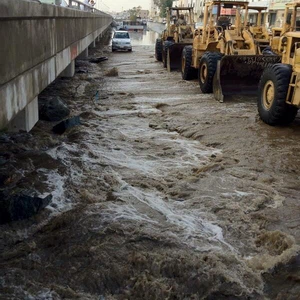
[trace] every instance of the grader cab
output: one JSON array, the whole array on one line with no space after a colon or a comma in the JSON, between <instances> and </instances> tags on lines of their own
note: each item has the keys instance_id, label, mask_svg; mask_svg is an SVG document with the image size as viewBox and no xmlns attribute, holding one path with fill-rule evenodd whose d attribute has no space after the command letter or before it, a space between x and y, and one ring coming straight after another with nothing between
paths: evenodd
<instances>
[{"instance_id":1,"label":"grader cab","mask_svg":"<svg viewBox=\"0 0 300 300\"><path fill-rule=\"evenodd\" d=\"M180 68L180 63L182 50L186 44L187 45L192 44L193 40L195 27L194 18L193 7L172 7L171 9L167 8L166 29L162 33L160 38L156 40L155 49L155 55L157 60L163 62L163 66L167 67L168 71Z\"/></svg>"},{"instance_id":2,"label":"grader cab","mask_svg":"<svg viewBox=\"0 0 300 300\"><path fill-rule=\"evenodd\" d=\"M254 39L260 48L261 53L262 52L269 46L270 40L270 35L266 27L262 21L265 21L267 15L266 11L268 7L254 6L249 6L248 9L251 10L257 11L257 17L256 24L252 24L248 21L248 29L252 35Z\"/></svg>"}]
</instances>

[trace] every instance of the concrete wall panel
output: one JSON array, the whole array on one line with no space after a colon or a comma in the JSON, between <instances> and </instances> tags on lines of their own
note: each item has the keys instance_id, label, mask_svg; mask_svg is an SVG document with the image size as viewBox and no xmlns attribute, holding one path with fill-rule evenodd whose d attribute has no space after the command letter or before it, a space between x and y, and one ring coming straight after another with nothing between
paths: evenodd
<instances>
[{"instance_id":1,"label":"concrete wall panel","mask_svg":"<svg viewBox=\"0 0 300 300\"><path fill-rule=\"evenodd\" d=\"M56 59L56 76L57 76L67 67L71 60L71 52L69 47L62 51L58 53L57 52Z\"/></svg>"},{"instance_id":2,"label":"concrete wall panel","mask_svg":"<svg viewBox=\"0 0 300 300\"><path fill-rule=\"evenodd\" d=\"M112 16L101 12L93 13L49 5L23 0L0 0L0 37L1 41L0 52L0 129L4 128L8 123L12 119L37 97L40 92L44 89L83 51L94 41L96 37L106 30L112 21Z\"/></svg>"},{"instance_id":3,"label":"concrete wall panel","mask_svg":"<svg viewBox=\"0 0 300 300\"><path fill-rule=\"evenodd\" d=\"M1 85L23 72L32 66L32 49L31 45L32 35L30 23L29 21L22 20L18 20L14 21L12 20L10 21L1 22L0 29L1 44L0 51L0 85Z\"/></svg>"},{"instance_id":4,"label":"concrete wall panel","mask_svg":"<svg viewBox=\"0 0 300 300\"><path fill-rule=\"evenodd\" d=\"M41 20L30 20L31 27L30 28L32 36L31 44L32 64L31 68L40 63L44 61L48 58L56 54L55 25L55 19L43 19Z\"/></svg>"}]
</instances>

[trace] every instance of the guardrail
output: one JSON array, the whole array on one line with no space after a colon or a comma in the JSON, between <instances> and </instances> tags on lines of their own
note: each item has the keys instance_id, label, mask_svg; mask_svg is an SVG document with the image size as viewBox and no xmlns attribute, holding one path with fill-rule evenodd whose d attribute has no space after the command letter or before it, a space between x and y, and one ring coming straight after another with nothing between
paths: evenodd
<instances>
[{"instance_id":1,"label":"guardrail","mask_svg":"<svg viewBox=\"0 0 300 300\"><path fill-rule=\"evenodd\" d=\"M63 1L64 0L55 0L55 2L54 4L58 6L62 6L71 8L75 9L82 10L94 13L101 12L101 11L95 8L91 5L85 3L78 0L66 0L64 1L67 5L68 6L63 5ZM43 2L42 0L41 2Z\"/></svg>"},{"instance_id":2,"label":"guardrail","mask_svg":"<svg viewBox=\"0 0 300 300\"><path fill-rule=\"evenodd\" d=\"M68 6L68 7L73 8L75 8L77 7L79 9L91 12L96 12L100 10L95 9L92 5L86 4L80 1L76 0L67 0ZM74 7L73 6L73 3L77 3L74 6Z\"/></svg>"}]
</instances>

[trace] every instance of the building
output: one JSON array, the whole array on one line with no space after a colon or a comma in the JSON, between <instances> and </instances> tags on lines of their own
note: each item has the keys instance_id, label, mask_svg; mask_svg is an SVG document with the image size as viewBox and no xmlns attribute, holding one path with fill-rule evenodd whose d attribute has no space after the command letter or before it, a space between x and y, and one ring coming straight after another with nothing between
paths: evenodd
<instances>
[{"instance_id":1,"label":"building","mask_svg":"<svg viewBox=\"0 0 300 300\"><path fill-rule=\"evenodd\" d=\"M288 0L290 1L284 0L270 0L269 11L269 25L272 26L281 27L283 20L285 8L285 4L291 2L298 2L296 1Z\"/></svg>"},{"instance_id":2,"label":"building","mask_svg":"<svg viewBox=\"0 0 300 300\"><path fill-rule=\"evenodd\" d=\"M259 0L253 1L255 0L250 0L249 3L249 7L267 7L267 9L263 11L262 12L262 17L261 24L266 24L268 28L269 24L269 17L268 12L269 10L270 0ZM249 16L248 18L250 23L255 24L257 24L258 19L257 21L258 14L257 10L253 10L249 9L249 13L248 11Z\"/></svg>"},{"instance_id":3,"label":"building","mask_svg":"<svg viewBox=\"0 0 300 300\"><path fill-rule=\"evenodd\" d=\"M182 7L192 6L194 4L195 0L179 0L177 1L173 1L173 6Z\"/></svg>"},{"instance_id":4,"label":"building","mask_svg":"<svg viewBox=\"0 0 300 300\"><path fill-rule=\"evenodd\" d=\"M149 11L147 10L143 10L143 9L139 11L139 17L142 19L147 19L149 15Z\"/></svg>"},{"instance_id":5,"label":"building","mask_svg":"<svg viewBox=\"0 0 300 300\"><path fill-rule=\"evenodd\" d=\"M203 8L205 4L205 0L195 0L194 3L194 9L196 18L202 18L203 12Z\"/></svg>"},{"instance_id":6,"label":"building","mask_svg":"<svg viewBox=\"0 0 300 300\"><path fill-rule=\"evenodd\" d=\"M193 0L194 9L195 13L195 20L196 22L203 19L204 4L208 1L204 0ZM270 3L270 0L253 0L248 0L249 4L249 6L256 6L269 7ZM258 12L254 10L249 10L249 22L253 23L257 23L257 18ZM227 8L229 9L222 9L222 14L230 15L233 16L236 14L235 9L231 9ZM265 17L264 23L266 21L268 25L268 20L266 16ZM267 15L268 11L268 9L265 13L265 15ZM273 0L271 0L271 1L275 1Z\"/></svg>"},{"instance_id":7,"label":"building","mask_svg":"<svg viewBox=\"0 0 300 300\"><path fill-rule=\"evenodd\" d=\"M154 0L151 0L150 8L149 17L151 19L156 20L159 16L159 8L154 2Z\"/></svg>"}]
</instances>

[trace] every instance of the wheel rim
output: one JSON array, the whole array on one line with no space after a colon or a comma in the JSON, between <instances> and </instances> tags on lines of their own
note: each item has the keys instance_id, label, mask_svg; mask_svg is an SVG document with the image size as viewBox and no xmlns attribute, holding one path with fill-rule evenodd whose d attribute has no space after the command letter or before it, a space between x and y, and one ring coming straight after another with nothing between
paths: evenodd
<instances>
[{"instance_id":1,"label":"wheel rim","mask_svg":"<svg viewBox=\"0 0 300 300\"><path fill-rule=\"evenodd\" d=\"M204 64L202 66L201 64L200 71L200 79L202 83L205 83L207 76L207 66L208 65Z\"/></svg>"},{"instance_id":2,"label":"wheel rim","mask_svg":"<svg viewBox=\"0 0 300 300\"><path fill-rule=\"evenodd\" d=\"M267 81L264 87L263 94L263 103L264 107L268 110L270 109L273 103L275 94L275 90L274 83L270 80L268 81Z\"/></svg>"}]
</instances>

